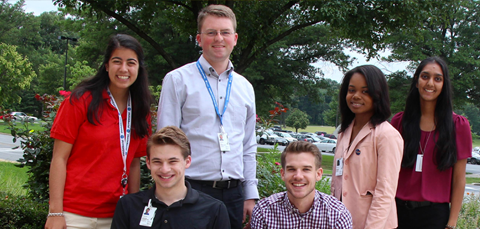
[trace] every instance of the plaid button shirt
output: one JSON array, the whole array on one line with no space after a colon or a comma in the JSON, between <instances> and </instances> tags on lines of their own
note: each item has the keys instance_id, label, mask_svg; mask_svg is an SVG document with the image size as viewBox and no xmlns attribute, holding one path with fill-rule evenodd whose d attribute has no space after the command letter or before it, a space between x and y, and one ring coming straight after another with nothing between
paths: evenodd
<instances>
[{"instance_id":1,"label":"plaid button shirt","mask_svg":"<svg viewBox=\"0 0 480 229\"><path fill-rule=\"evenodd\" d=\"M302 214L290 203L286 192L277 193L261 200L256 204L253 210L251 222L251 229L308 229L313 228L330 229L347 229L352 228L352 218L350 213L343 204L334 197L315 190L314 204L312 206L307 212Z\"/></svg>"}]
</instances>

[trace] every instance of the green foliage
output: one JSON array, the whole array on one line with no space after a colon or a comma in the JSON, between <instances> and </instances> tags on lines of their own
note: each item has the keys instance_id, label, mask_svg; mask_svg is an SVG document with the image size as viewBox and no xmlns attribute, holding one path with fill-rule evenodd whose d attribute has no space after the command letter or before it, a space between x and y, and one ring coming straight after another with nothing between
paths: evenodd
<instances>
[{"instance_id":1,"label":"green foliage","mask_svg":"<svg viewBox=\"0 0 480 229\"><path fill-rule=\"evenodd\" d=\"M0 106L5 103L20 102L21 98L19 94L21 90L29 88L31 82L36 76L35 72L33 72L32 67L27 58L23 58L16 50L16 46L8 45L4 43L0 43L0 82L3 82L0 86L0 92L3 96L0 96Z\"/></svg>"},{"instance_id":2,"label":"green foliage","mask_svg":"<svg viewBox=\"0 0 480 229\"><path fill-rule=\"evenodd\" d=\"M462 229L479 228L480 226L480 195L476 195L472 193L467 193L467 194L464 198L463 204L461 209L459 215L457 222L457 228Z\"/></svg>"},{"instance_id":3,"label":"green foliage","mask_svg":"<svg viewBox=\"0 0 480 229\"><path fill-rule=\"evenodd\" d=\"M309 124L308 115L306 114L302 111L298 109L294 109L292 113L286 118L286 124L287 126L295 128L295 132L298 132L298 129L305 129L308 125Z\"/></svg>"},{"instance_id":4,"label":"green foliage","mask_svg":"<svg viewBox=\"0 0 480 229\"><path fill-rule=\"evenodd\" d=\"M70 87L66 87L68 88L63 90L67 90L75 88L81 81L85 79L93 76L96 74L96 70L88 66L88 65L87 61L79 62L81 61L76 61L74 65L72 66L68 65L67 85L70 85Z\"/></svg>"},{"instance_id":5,"label":"green foliage","mask_svg":"<svg viewBox=\"0 0 480 229\"><path fill-rule=\"evenodd\" d=\"M431 56L438 56L444 59L448 65L451 80L454 92L454 106L457 108L461 107L467 102L473 102L476 106L480 106L480 78L478 72L480 65L480 42L478 21L480 20L480 2L473 0L463 0L455 1L444 0L432 2L429 7L431 13L426 15L423 19L418 21L420 28L415 30L403 30L389 34L388 44L392 50L392 54L388 59L392 61L413 61L411 68L416 68L421 60Z\"/></svg>"},{"instance_id":6,"label":"green foliage","mask_svg":"<svg viewBox=\"0 0 480 229\"><path fill-rule=\"evenodd\" d=\"M39 202L47 202L49 198L48 185L49 172L51 159L52 159L54 139L50 138L50 130L57 110L60 104L61 100L55 96L49 96L45 95L37 98L44 103L44 116L45 122L41 123L45 130L37 131L32 131L27 121L23 126L10 125L11 133L15 141L19 140L21 144L21 148L24 150L22 159L17 160L22 164L16 165L20 168L27 167L29 176L28 180L25 186L28 188L28 196L32 199Z\"/></svg>"},{"instance_id":7,"label":"green foliage","mask_svg":"<svg viewBox=\"0 0 480 229\"><path fill-rule=\"evenodd\" d=\"M480 109L471 103L468 103L464 105L460 111L456 110L457 115L458 114L464 115L468 120L469 121L472 133L472 138L474 138L473 134L477 134L476 135L480 134L480 118L479 113L480 115Z\"/></svg>"},{"instance_id":8,"label":"green foliage","mask_svg":"<svg viewBox=\"0 0 480 229\"><path fill-rule=\"evenodd\" d=\"M0 228L11 229L43 229L44 227L46 217L48 213L48 203L39 203L32 200L24 196L17 196L9 194L10 193L0 192Z\"/></svg>"},{"instance_id":9,"label":"green foliage","mask_svg":"<svg viewBox=\"0 0 480 229\"><path fill-rule=\"evenodd\" d=\"M322 101L317 89L325 88L328 83L324 82L321 70L310 65L320 60L332 62L345 71L351 60L343 51L345 47L355 47L370 57L377 56L377 50L384 48L385 35L399 30L417 26L421 19L429 15L428 5L432 1L354 1L290 1L286 0L274 1L160 1L140 0L136 1L66 0L54 0L55 4L65 7L62 13L72 15L67 20L68 27L79 34L82 39L78 52L81 59L90 63L92 68L96 68L104 48L101 44L105 43L109 36L116 33L128 33L138 38L144 47L152 85L158 85L166 73L177 67L196 60L202 52L195 39L197 33L196 20L199 10L209 4L224 4L230 7L236 15L239 39L231 57L236 71L246 76L254 87L257 97L257 110L261 113L268 111L273 101L281 101L286 104L290 104L293 93L297 96L310 96L309 100L315 103ZM312 116L312 120L321 120L316 116Z\"/></svg>"},{"instance_id":10,"label":"green foliage","mask_svg":"<svg viewBox=\"0 0 480 229\"><path fill-rule=\"evenodd\" d=\"M19 196L23 196L27 194L27 190L23 186L26 182L28 178L27 172L27 168L20 169L16 167L14 163L6 162L0 162L0 192L8 193L12 195Z\"/></svg>"}]
</instances>

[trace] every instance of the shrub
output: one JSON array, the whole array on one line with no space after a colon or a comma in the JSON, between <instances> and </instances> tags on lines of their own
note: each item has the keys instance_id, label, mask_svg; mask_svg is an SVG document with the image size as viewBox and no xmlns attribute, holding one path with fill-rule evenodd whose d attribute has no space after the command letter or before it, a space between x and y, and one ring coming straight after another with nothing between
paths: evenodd
<instances>
[{"instance_id":1,"label":"shrub","mask_svg":"<svg viewBox=\"0 0 480 229\"><path fill-rule=\"evenodd\" d=\"M464 198L464 200L459 215L457 222L457 228L461 229L476 228L480 228L480 195L476 195L472 193L467 193L467 194Z\"/></svg>"},{"instance_id":2,"label":"shrub","mask_svg":"<svg viewBox=\"0 0 480 229\"><path fill-rule=\"evenodd\" d=\"M39 203L29 199L24 196L10 196L4 192L0 192L0 228L11 229L40 229L44 228L44 226L48 212L48 203Z\"/></svg>"}]
</instances>

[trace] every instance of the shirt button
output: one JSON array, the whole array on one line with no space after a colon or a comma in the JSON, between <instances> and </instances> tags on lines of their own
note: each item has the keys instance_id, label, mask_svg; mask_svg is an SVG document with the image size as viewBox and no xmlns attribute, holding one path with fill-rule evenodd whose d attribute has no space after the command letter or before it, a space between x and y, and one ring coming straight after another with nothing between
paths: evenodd
<instances>
[{"instance_id":1,"label":"shirt button","mask_svg":"<svg viewBox=\"0 0 480 229\"><path fill-rule=\"evenodd\" d=\"M219 82L221 82L221 79L219 79Z\"/></svg>"},{"instance_id":2,"label":"shirt button","mask_svg":"<svg viewBox=\"0 0 480 229\"><path fill-rule=\"evenodd\" d=\"M346 180L348 180L348 175L345 175L344 178Z\"/></svg>"},{"instance_id":3,"label":"shirt button","mask_svg":"<svg viewBox=\"0 0 480 229\"><path fill-rule=\"evenodd\" d=\"M224 172L224 170L221 171Z\"/></svg>"},{"instance_id":4,"label":"shirt button","mask_svg":"<svg viewBox=\"0 0 480 229\"><path fill-rule=\"evenodd\" d=\"M168 221L166 220L164 220L164 223L168 223Z\"/></svg>"},{"instance_id":5,"label":"shirt button","mask_svg":"<svg viewBox=\"0 0 480 229\"><path fill-rule=\"evenodd\" d=\"M220 95L220 99L223 99L222 95L221 97Z\"/></svg>"}]
</instances>

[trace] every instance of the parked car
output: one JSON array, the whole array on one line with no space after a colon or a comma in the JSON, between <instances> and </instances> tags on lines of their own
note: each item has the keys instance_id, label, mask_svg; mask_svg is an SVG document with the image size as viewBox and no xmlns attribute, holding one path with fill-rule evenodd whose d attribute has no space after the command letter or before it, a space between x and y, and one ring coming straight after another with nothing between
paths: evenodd
<instances>
[{"instance_id":1,"label":"parked car","mask_svg":"<svg viewBox=\"0 0 480 229\"><path fill-rule=\"evenodd\" d=\"M28 116L26 113L22 112L10 112L9 115L11 120L18 121L28 121L33 122L38 120L39 119L33 116Z\"/></svg>"},{"instance_id":2,"label":"parked car","mask_svg":"<svg viewBox=\"0 0 480 229\"><path fill-rule=\"evenodd\" d=\"M328 133L322 131L318 131L314 133L319 136L323 136Z\"/></svg>"},{"instance_id":3,"label":"parked car","mask_svg":"<svg viewBox=\"0 0 480 229\"><path fill-rule=\"evenodd\" d=\"M332 139L337 139L337 137L335 135L331 134L324 134L324 138L325 137Z\"/></svg>"},{"instance_id":4,"label":"parked car","mask_svg":"<svg viewBox=\"0 0 480 229\"><path fill-rule=\"evenodd\" d=\"M257 138L257 143L262 144L269 144L273 145L277 143L281 145L287 145L288 143L288 141L286 139L279 136L273 133L275 132L271 131L266 131L260 136L261 135L257 135L256 140Z\"/></svg>"},{"instance_id":5,"label":"parked car","mask_svg":"<svg viewBox=\"0 0 480 229\"><path fill-rule=\"evenodd\" d=\"M472 153L472 157L468 158L467 161L468 162L472 164L480 164L480 155L477 151L473 151Z\"/></svg>"},{"instance_id":6,"label":"parked car","mask_svg":"<svg viewBox=\"0 0 480 229\"><path fill-rule=\"evenodd\" d=\"M303 134L297 134L294 137L298 139L296 140L303 141L313 142L314 140L311 136Z\"/></svg>"},{"instance_id":7,"label":"parked car","mask_svg":"<svg viewBox=\"0 0 480 229\"><path fill-rule=\"evenodd\" d=\"M294 141L298 141L297 139L293 137L289 134L284 132L273 132L277 135L287 140L288 142L288 144Z\"/></svg>"},{"instance_id":8,"label":"parked car","mask_svg":"<svg viewBox=\"0 0 480 229\"><path fill-rule=\"evenodd\" d=\"M322 152L330 152L334 153L336 148L337 141L332 139L326 139L314 144L318 147L318 149Z\"/></svg>"}]
</instances>

